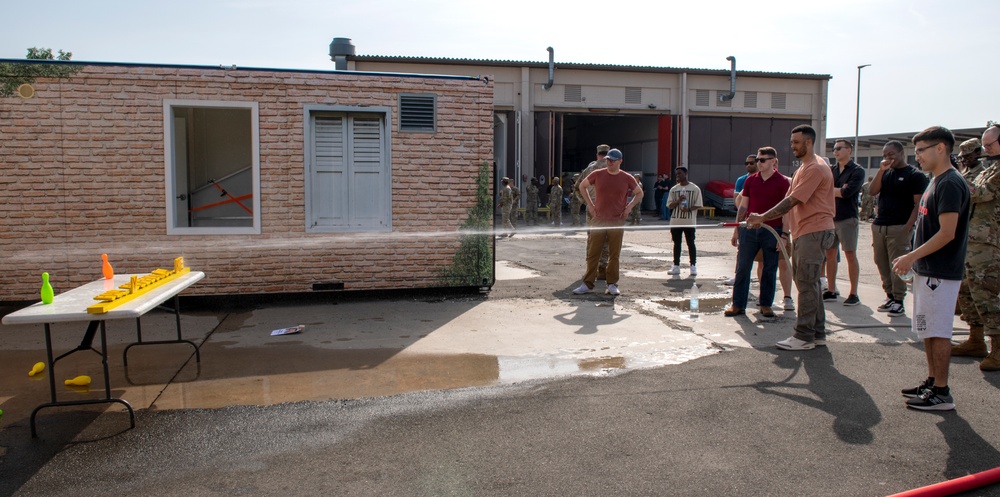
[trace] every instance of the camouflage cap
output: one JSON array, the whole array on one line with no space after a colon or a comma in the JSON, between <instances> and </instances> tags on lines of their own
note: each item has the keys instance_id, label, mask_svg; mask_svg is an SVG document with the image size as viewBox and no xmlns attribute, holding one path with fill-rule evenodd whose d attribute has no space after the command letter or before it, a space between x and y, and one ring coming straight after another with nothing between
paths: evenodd
<instances>
[{"instance_id":1,"label":"camouflage cap","mask_svg":"<svg viewBox=\"0 0 1000 497\"><path fill-rule=\"evenodd\" d=\"M958 157L962 157L970 155L974 155L978 156L982 154L982 144L979 138L972 138L961 143L959 147L960 151Z\"/></svg>"},{"instance_id":2,"label":"camouflage cap","mask_svg":"<svg viewBox=\"0 0 1000 497\"><path fill-rule=\"evenodd\" d=\"M608 144L602 144L597 147L597 153L607 153L611 148Z\"/></svg>"}]
</instances>

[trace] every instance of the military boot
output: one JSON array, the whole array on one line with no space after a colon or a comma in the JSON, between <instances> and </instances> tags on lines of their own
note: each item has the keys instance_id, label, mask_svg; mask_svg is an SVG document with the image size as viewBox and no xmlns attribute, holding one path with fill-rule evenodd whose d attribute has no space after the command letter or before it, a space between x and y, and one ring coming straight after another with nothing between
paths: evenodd
<instances>
[{"instance_id":1,"label":"military boot","mask_svg":"<svg viewBox=\"0 0 1000 497\"><path fill-rule=\"evenodd\" d=\"M979 368L984 371L1000 371L1000 335L990 335L991 343L991 350L989 356L982 361Z\"/></svg>"},{"instance_id":2,"label":"military boot","mask_svg":"<svg viewBox=\"0 0 1000 497\"><path fill-rule=\"evenodd\" d=\"M988 356L987 347L984 338L984 329L982 325L970 325L969 339L957 345L953 345L951 355L954 356L963 356L984 358Z\"/></svg>"}]
</instances>

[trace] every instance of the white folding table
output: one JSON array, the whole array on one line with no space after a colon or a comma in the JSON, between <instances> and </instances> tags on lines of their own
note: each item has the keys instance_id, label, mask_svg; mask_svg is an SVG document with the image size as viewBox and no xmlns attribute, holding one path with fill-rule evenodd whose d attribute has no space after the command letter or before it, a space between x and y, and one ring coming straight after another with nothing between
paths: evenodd
<instances>
[{"instance_id":1,"label":"white folding table","mask_svg":"<svg viewBox=\"0 0 1000 497\"><path fill-rule=\"evenodd\" d=\"M201 362L199 348L194 342L182 338L181 332L178 294L198 281L204 278L205 274L199 271L191 271L149 290L101 314L89 314L86 309L97 302L94 297L108 290L116 289L121 285L128 283L132 275L116 275L113 280L98 280L57 295L51 304L37 303L3 317L1 322L6 325L27 324L44 324L46 352L51 401L40 405L33 410L30 421L32 437L37 437L35 419L37 413L42 409L50 407L107 403L120 403L129 411L131 427L135 426L134 410L126 400L111 397L109 373L107 358L106 321L110 320L136 318L138 341L128 345L123 353L123 362L127 368L127 352L132 346L171 343L187 343L194 347L197 360ZM57 400L54 367L56 362L71 354L83 350L92 350L101 355L104 375L105 397L101 399L62 401ZM143 341L140 324L141 316L173 298L173 310L176 317L177 340ZM89 322L81 344L74 349L53 359L50 324L63 322ZM100 330L101 350L94 349L92 341L98 329Z\"/></svg>"}]
</instances>

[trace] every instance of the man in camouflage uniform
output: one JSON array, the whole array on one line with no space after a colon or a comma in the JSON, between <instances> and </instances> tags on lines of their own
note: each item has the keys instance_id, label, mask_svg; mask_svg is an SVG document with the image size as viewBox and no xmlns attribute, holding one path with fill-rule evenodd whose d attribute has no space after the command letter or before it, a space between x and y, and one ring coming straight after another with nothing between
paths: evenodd
<instances>
[{"instance_id":1,"label":"man in camouflage uniform","mask_svg":"<svg viewBox=\"0 0 1000 497\"><path fill-rule=\"evenodd\" d=\"M572 226L582 226L581 217L581 208L583 204L583 201L578 191L578 186L581 180L579 173L573 175L572 180L572 185L570 195L570 211L572 218Z\"/></svg>"},{"instance_id":2,"label":"man in camouflage uniform","mask_svg":"<svg viewBox=\"0 0 1000 497\"><path fill-rule=\"evenodd\" d=\"M525 221L527 225L538 225L539 190L537 179L532 178L529 185L526 190L526 202Z\"/></svg>"},{"instance_id":3,"label":"man in camouflage uniform","mask_svg":"<svg viewBox=\"0 0 1000 497\"><path fill-rule=\"evenodd\" d=\"M869 190L872 180L870 177L863 185L861 191L861 197L859 213L860 220L863 221L870 222L875 217L876 197L870 194Z\"/></svg>"},{"instance_id":4,"label":"man in camouflage uniform","mask_svg":"<svg viewBox=\"0 0 1000 497\"><path fill-rule=\"evenodd\" d=\"M953 348L953 355L985 357L979 366L982 371L1000 371L1000 142L1000 125L992 123L983 134L982 143L988 157L978 172L969 183L971 206L965 280L969 290L969 298L964 301L962 306L963 316L970 325L970 336L969 340ZM990 337L990 350L987 355L985 337ZM966 178L972 175L970 170Z\"/></svg>"},{"instance_id":5,"label":"man in camouflage uniform","mask_svg":"<svg viewBox=\"0 0 1000 497\"><path fill-rule=\"evenodd\" d=\"M587 176L596 170L606 168L607 166L606 155L610 149L610 145L602 144L597 147L597 155L596 160L591 162L580 174L580 182L587 178ZM609 248L606 243L602 251L599 259L597 280L604 280L609 257ZM587 226L593 226L593 214L588 208L587 213ZM589 247L592 239L590 230L587 231L587 253L589 253ZM596 195L594 187L590 186L588 190L593 199ZM577 188L578 192L582 197L582 192Z\"/></svg>"},{"instance_id":6,"label":"man in camouflage uniform","mask_svg":"<svg viewBox=\"0 0 1000 497\"><path fill-rule=\"evenodd\" d=\"M641 219L640 205L638 202L632 209L629 214L627 219L628 225L640 225ZM633 174L633 176L641 186L641 174ZM628 199L631 200L631 194Z\"/></svg>"},{"instance_id":7,"label":"man in camouflage uniform","mask_svg":"<svg viewBox=\"0 0 1000 497\"><path fill-rule=\"evenodd\" d=\"M502 220L502 226L505 232L503 236L512 236L515 229L511 221L511 214L513 203L513 196L512 191L509 185L510 181L508 178L504 177L501 182L502 186L500 192L498 206L501 210Z\"/></svg>"},{"instance_id":8,"label":"man in camouflage uniform","mask_svg":"<svg viewBox=\"0 0 1000 497\"><path fill-rule=\"evenodd\" d=\"M559 182L559 178L553 178L553 182L552 187L549 193L549 203L550 215L553 221L553 224L557 227L561 225L563 194L563 190Z\"/></svg>"}]
</instances>

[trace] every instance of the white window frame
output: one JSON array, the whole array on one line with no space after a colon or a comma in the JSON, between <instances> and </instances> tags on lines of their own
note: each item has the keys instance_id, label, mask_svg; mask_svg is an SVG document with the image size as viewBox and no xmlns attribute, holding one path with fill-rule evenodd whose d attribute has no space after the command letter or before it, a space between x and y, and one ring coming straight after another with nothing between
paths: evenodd
<instances>
[{"instance_id":1,"label":"white window frame","mask_svg":"<svg viewBox=\"0 0 1000 497\"><path fill-rule=\"evenodd\" d=\"M392 232L392 158L391 154L392 132L391 120L392 112L391 107L377 106L358 106L324 105L303 105L304 168L303 183L305 202L305 229L307 233L373 232ZM385 207L386 223L381 227L333 226L312 226L314 198L312 186L310 182L313 170L314 145L313 138L312 119L314 114L330 113L363 114L375 114L381 116L384 139L382 146L385 172L384 179L384 185L386 197Z\"/></svg>"},{"instance_id":2,"label":"white window frame","mask_svg":"<svg viewBox=\"0 0 1000 497\"><path fill-rule=\"evenodd\" d=\"M166 211L167 235L221 235L244 234L261 234L260 148L259 139L259 102L165 99L163 105ZM253 226L241 227L197 227L175 226L176 212L176 198L179 194L174 183L174 142L173 107L232 108L251 110L252 154L252 198Z\"/></svg>"}]
</instances>

